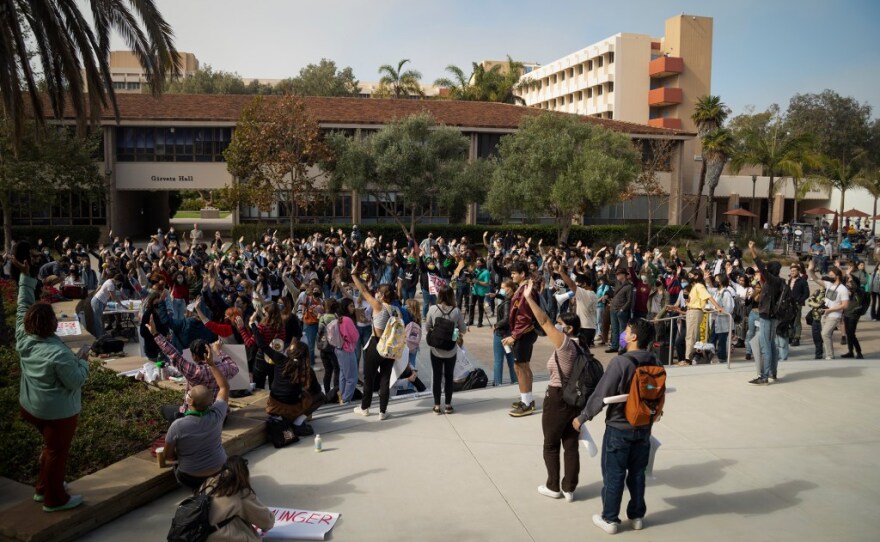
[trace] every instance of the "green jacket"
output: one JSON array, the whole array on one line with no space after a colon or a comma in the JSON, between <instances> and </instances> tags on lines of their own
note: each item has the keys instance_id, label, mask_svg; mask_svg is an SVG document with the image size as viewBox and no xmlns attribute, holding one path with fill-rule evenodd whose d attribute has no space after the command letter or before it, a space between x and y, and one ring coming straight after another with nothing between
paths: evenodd
<instances>
[{"instance_id":1,"label":"green jacket","mask_svg":"<svg viewBox=\"0 0 880 542\"><path fill-rule=\"evenodd\" d=\"M474 283L472 287L472 294L479 296L484 296L491 290L488 284L490 280L490 275L488 269L484 268L476 269L473 280L487 283L487 285L485 286Z\"/></svg>"},{"instance_id":2,"label":"green jacket","mask_svg":"<svg viewBox=\"0 0 880 542\"><path fill-rule=\"evenodd\" d=\"M21 372L20 393L20 405L34 417L44 420L52 420L68 418L81 413L81 388L88 378L89 368L87 362L76 357L67 345L55 334L45 339L26 333L24 329L24 319L26 311L35 301L34 297L36 282L34 278L22 274L20 280L16 324L16 349L20 357Z\"/></svg>"}]
</instances>

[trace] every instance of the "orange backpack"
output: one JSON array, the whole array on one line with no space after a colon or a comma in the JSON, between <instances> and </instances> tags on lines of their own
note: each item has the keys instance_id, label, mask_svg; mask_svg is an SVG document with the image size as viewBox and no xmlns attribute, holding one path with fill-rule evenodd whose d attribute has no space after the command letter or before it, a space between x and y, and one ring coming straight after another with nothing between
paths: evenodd
<instances>
[{"instance_id":1,"label":"orange backpack","mask_svg":"<svg viewBox=\"0 0 880 542\"><path fill-rule=\"evenodd\" d=\"M631 381L629 393L625 406L625 415L629 423L635 427L649 426L662 417L665 400L666 383L666 373L664 367L657 362L656 358L649 362L641 363L632 356L626 355L636 367Z\"/></svg>"}]
</instances>

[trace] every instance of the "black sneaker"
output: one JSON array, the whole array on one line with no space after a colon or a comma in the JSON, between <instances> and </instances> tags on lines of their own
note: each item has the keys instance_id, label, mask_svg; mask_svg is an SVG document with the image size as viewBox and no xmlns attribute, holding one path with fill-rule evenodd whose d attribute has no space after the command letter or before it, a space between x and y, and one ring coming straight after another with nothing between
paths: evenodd
<instances>
[{"instance_id":1,"label":"black sneaker","mask_svg":"<svg viewBox=\"0 0 880 542\"><path fill-rule=\"evenodd\" d=\"M512 409L509 413L510 416L515 417L522 417L530 415L535 412L535 403L533 400L529 405L519 402L516 407Z\"/></svg>"},{"instance_id":2,"label":"black sneaker","mask_svg":"<svg viewBox=\"0 0 880 542\"><path fill-rule=\"evenodd\" d=\"M605 353L617 353L618 349L614 348L607 348L605 351Z\"/></svg>"},{"instance_id":3,"label":"black sneaker","mask_svg":"<svg viewBox=\"0 0 880 542\"><path fill-rule=\"evenodd\" d=\"M301 437L310 436L314 434L312 426L307 423L302 423L304 424L298 425L292 424L292 429L295 436Z\"/></svg>"},{"instance_id":4,"label":"black sneaker","mask_svg":"<svg viewBox=\"0 0 880 542\"><path fill-rule=\"evenodd\" d=\"M758 377L748 382L749 384L754 385L766 385L769 383L767 379L760 377Z\"/></svg>"},{"instance_id":5,"label":"black sneaker","mask_svg":"<svg viewBox=\"0 0 880 542\"><path fill-rule=\"evenodd\" d=\"M864 359L862 353L857 353L855 359Z\"/></svg>"},{"instance_id":6,"label":"black sneaker","mask_svg":"<svg viewBox=\"0 0 880 542\"><path fill-rule=\"evenodd\" d=\"M847 352L849 353L843 354L840 357L843 359L849 359L854 358L854 354L851 352Z\"/></svg>"},{"instance_id":7,"label":"black sneaker","mask_svg":"<svg viewBox=\"0 0 880 542\"><path fill-rule=\"evenodd\" d=\"M847 345L847 339L845 335L840 337L842 338L841 339L840 344L843 345Z\"/></svg>"},{"instance_id":8,"label":"black sneaker","mask_svg":"<svg viewBox=\"0 0 880 542\"><path fill-rule=\"evenodd\" d=\"M752 354L746 353L745 358L746 361L752 360Z\"/></svg>"}]
</instances>

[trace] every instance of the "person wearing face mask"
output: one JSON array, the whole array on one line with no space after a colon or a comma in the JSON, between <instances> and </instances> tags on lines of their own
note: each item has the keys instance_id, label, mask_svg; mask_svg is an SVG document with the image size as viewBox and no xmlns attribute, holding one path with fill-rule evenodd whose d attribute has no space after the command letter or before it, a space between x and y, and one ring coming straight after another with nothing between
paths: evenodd
<instances>
[{"instance_id":1,"label":"person wearing face mask","mask_svg":"<svg viewBox=\"0 0 880 542\"><path fill-rule=\"evenodd\" d=\"M770 262L765 264L757 252L754 241L749 241L749 250L761 275L762 285L762 296L758 307L759 317L759 324L758 329L761 358L761 371L758 377L748 382L753 385L764 385L776 381L777 375L777 367L780 354L779 349L776 344L777 327L779 322L776 313L776 303L784 288L784 282L778 277L781 266L779 262Z\"/></svg>"},{"instance_id":2,"label":"person wearing face mask","mask_svg":"<svg viewBox=\"0 0 880 542\"><path fill-rule=\"evenodd\" d=\"M751 341L757 333L758 310L760 301L762 296L762 285L760 279L760 273L755 271L752 267L745 272L749 282L746 294L746 307L748 311L747 327L745 343L746 351L745 359L750 361L753 357L752 346Z\"/></svg>"},{"instance_id":3,"label":"person wearing face mask","mask_svg":"<svg viewBox=\"0 0 880 542\"><path fill-rule=\"evenodd\" d=\"M821 318L821 331L825 360L834 360L834 343L832 337L834 331L838 326L844 313L849 305L850 299L850 292L843 283L843 273L838 267L830 267L828 271L829 281L818 277L815 273L815 263L811 260L808 266L807 273L811 280L818 286L825 289L825 311Z\"/></svg>"},{"instance_id":4,"label":"person wearing face mask","mask_svg":"<svg viewBox=\"0 0 880 542\"><path fill-rule=\"evenodd\" d=\"M742 258L742 250L738 247L734 241L730 241L728 255L731 260L736 260Z\"/></svg>"},{"instance_id":5,"label":"person wearing face mask","mask_svg":"<svg viewBox=\"0 0 880 542\"><path fill-rule=\"evenodd\" d=\"M189 300L189 289L184 272L176 272L171 282L171 295L174 318L179 320L184 318L186 306Z\"/></svg>"},{"instance_id":6,"label":"person wearing face mask","mask_svg":"<svg viewBox=\"0 0 880 542\"><path fill-rule=\"evenodd\" d=\"M92 308L94 329L93 334L97 340L104 335L103 313L106 306L109 301L117 301L118 297L117 293L121 284L122 276L116 273L113 278L104 282L94 295L90 303Z\"/></svg>"},{"instance_id":7,"label":"person wearing face mask","mask_svg":"<svg viewBox=\"0 0 880 542\"><path fill-rule=\"evenodd\" d=\"M723 307L712 297L705 286L702 274L699 269L692 269L688 274L688 282L690 286L690 290L686 314L686 333L685 337L686 345L686 362L679 362L678 365L689 365L693 363L694 346L698 338L706 304L711 303L720 314L725 314Z\"/></svg>"},{"instance_id":8,"label":"person wearing face mask","mask_svg":"<svg viewBox=\"0 0 880 542\"><path fill-rule=\"evenodd\" d=\"M506 280L501 285L494 297L496 298L495 315L496 321L493 327L493 352L494 356L493 381L493 386L500 386L503 382L503 367L506 360L509 373L510 383L515 385L518 381L514 368L514 355L512 349L504 347L502 341L510 335L510 325L508 320L509 316L511 300L517 286L511 280Z\"/></svg>"},{"instance_id":9,"label":"person wearing face mask","mask_svg":"<svg viewBox=\"0 0 880 542\"><path fill-rule=\"evenodd\" d=\"M437 261L432 256L426 256L419 259L420 271L419 282L422 294L422 320L426 319L429 307L436 304L436 295L430 294L430 274L445 279L446 277L443 269L437 265Z\"/></svg>"}]
</instances>

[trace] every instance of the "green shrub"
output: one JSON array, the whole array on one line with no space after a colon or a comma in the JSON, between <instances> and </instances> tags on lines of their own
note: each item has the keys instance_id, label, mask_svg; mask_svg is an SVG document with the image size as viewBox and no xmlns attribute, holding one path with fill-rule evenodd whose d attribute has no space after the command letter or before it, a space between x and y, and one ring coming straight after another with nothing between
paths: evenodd
<instances>
[{"instance_id":1,"label":"green shrub","mask_svg":"<svg viewBox=\"0 0 880 542\"><path fill-rule=\"evenodd\" d=\"M183 199L178 209L180 211L199 211L205 206L205 202L200 198L191 198Z\"/></svg>"},{"instance_id":2,"label":"green shrub","mask_svg":"<svg viewBox=\"0 0 880 542\"><path fill-rule=\"evenodd\" d=\"M160 405L176 403L182 400L181 392L152 389L142 382L121 376L93 361L89 378L82 391L82 408L75 437L72 444L67 470L67 480L74 480L142 451L166 430L167 426L159 411ZM38 432L20 418L19 395L20 368L18 354L10 347L0 347L0 435L0 475L27 484L34 483L39 471L38 461L42 440Z\"/></svg>"},{"instance_id":3,"label":"green shrub","mask_svg":"<svg viewBox=\"0 0 880 542\"><path fill-rule=\"evenodd\" d=\"M531 237L534 241L543 240L545 244L555 244L557 237L557 228L553 225L523 225L519 224L499 225L431 224L420 224L415 226L417 242L423 239L430 233L450 239L466 236L473 242L479 242L484 232L508 232L527 238ZM572 226L568 241L571 245L579 241L592 246L617 243L623 238L645 244L647 237L647 224L628 224L624 225ZM687 239L692 239L696 237L691 227L685 226L654 226L652 245L681 244ZM359 226L365 236L368 230L383 236L383 240L397 240L402 243L405 239L402 229L394 224L368 224ZM300 238L309 236L315 232L329 233L331 228L335 231L340 228L347 234L351 232L351 225L332 225L296 224L294 228L294 237ZM254 241L266 232L267 225L247 223L234 226L232 234L234 239L244 236L246 242ZM281 223L268 226L273 230L277 229L279 237L287 237L290 225Z\"/></svg>"},{"instance_id":4,"label":"green shrub","mask_svg":"<svg viewBox=\"0 0 880 542\"><path fill-rule=\"evenodd\" d=\"M51 246L51 242L56 236L69 237L72 242L96 247L100 237L100 228L97 226L13 226L12 231L13 239L17 241L26 240L35 245L39 238ZM3 239L2 229L0 231L0 240Z\"/></svg>"}]
</instances>

